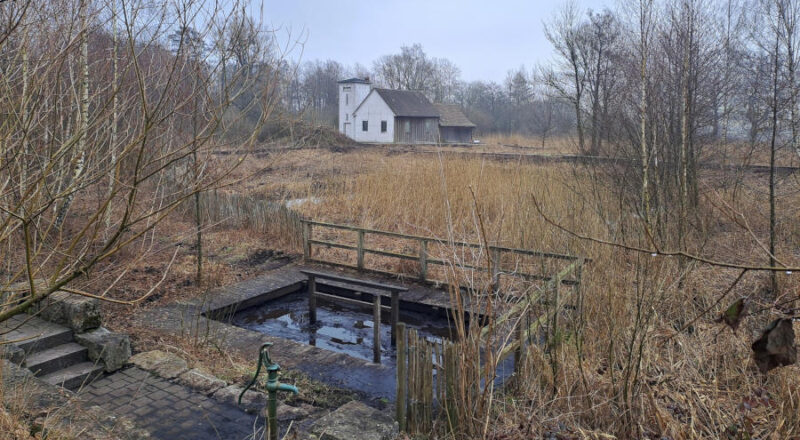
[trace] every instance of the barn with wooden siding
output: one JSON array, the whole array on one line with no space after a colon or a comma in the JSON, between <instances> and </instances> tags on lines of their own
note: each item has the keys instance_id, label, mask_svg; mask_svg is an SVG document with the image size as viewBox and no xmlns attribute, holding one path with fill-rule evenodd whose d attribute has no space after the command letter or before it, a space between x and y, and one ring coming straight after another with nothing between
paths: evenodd
<instances>
[{"instance_id":1,"label":"barn with wooden siding","mask_svg":"<svg viewBox=\"0 0 800 440\"><path fill-rule=\"evenodd\" d=\"M440 143L473 143L473 132L476 126L466 116L458 105L446 104L434 104L440 116L439 123L440 139Z\"/></svg>"},{"instance_id":2,"label":"barn with wooden siding","mask_svg":"<svg viewBox=\"0 0 800 440\"><path fill-rule=\"evenodd\" d=\"M384 89L374 89L394 113L394 142L411 144L426 143L438 143L439 135L438 131L439 115L436 109L422 93L414 91L403 91Z\"/></svg>"}]
</instances>

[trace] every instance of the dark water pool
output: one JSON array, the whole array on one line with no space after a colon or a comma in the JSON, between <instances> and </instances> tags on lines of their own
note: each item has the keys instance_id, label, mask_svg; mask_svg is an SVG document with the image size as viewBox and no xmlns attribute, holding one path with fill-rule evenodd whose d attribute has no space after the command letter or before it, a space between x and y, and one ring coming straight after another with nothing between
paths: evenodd
<instances>
[{"instance_id":1,"label":"dark water pool","mask_svg":"<svg viewBox=\"0 0 800 440\"><path fill-rule=\"evenodd\" d=\"M231 321L234 325L273 336L277 336L305 343L332 351L371 361L373 357L373 332L374 326L371 309L335 302L331 302L318 298L317 303L317 321L315 325L309 324L308 295L303 292L297 292L236 313ZM432 340L438 340L451 337L449 321L438 316L409 311L405 311L401 309L399 319L409 327L417 329L420 335ZM384 312L380 319L382 363L394 364L395 352L390 339L391 331L389 312Z\"/></svg>"}]
</instances>

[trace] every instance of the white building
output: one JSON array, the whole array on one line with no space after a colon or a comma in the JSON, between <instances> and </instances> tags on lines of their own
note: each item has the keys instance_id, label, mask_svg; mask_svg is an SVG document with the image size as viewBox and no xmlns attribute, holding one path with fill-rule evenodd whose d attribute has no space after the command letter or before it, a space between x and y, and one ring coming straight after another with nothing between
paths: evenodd
<instances>
[{"instance_id":1,"label":"white building","mask_svg":"<svg viewBox=\"0 0 800 440\"><path fill-rule=\"evenodd\" d=\"M358 142L371 143L402 143L406 144L423 143L430 144L442 142L440 131L443 120L450 120L450 118L442 118L439 111L422 93L414 91L403 91L373 88L368 79L353 78L339 81L339 131ZM469 129L469 141L471 142L472 125ZM471 124L462 113L463 121Z\"/></svg>"}]
</instances>

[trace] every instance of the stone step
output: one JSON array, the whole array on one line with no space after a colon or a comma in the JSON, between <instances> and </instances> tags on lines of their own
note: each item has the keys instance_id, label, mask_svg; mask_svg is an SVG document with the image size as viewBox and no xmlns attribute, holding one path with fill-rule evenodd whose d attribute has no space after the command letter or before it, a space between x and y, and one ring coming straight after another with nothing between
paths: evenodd
<instances>
[{"instance_id":1,"label":"stone step","mask_svg":"<svg viewBox=\"0 0 800 440\"><path fill-rule=\"evenodd\" d=\"M19 314L0 324L0 340L8 341L19 347L28 353L46 350L73 341L73 331L66 327L43 320L39 318L25 314Z\"/></svg>"},{"instance_id":2,"label":"stone step","mask_svg":"<svg viewBox=\"0 0 800 440\"><path fill-rule=\"evenodd\" d=\"M41 377L42 380L53 385L61 386L67 389L73 390L78 388L85 384L89 383L97 377L101 375L103 371L103 366L90 362L83 362L54 372Z\"/></svg>"},{"instance_id":3,"label":"stone step","mask_svg":"<svg viewBox=\"0 0 800 440\"><path fill-rule=\"evenodd\" d=\"M88 361L87 348L74 342L70 342L43 351L39 351L28 355L25 361L25 366L37 376L43 376L68 367L77 364Z\"/></svg>"}]
</instances>

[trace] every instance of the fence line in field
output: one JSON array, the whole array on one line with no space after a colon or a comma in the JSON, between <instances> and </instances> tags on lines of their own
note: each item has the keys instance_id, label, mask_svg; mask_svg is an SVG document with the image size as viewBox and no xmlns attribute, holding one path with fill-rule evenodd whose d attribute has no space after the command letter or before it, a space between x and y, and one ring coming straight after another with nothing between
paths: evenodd
<instances>
[{"instance_id":1,"label":"fence line in field","mask_svg":"<svg viewBox=\"0 0 800 440\"><path fill-rule=\"evenodd\" d=\"M280 236L288 241L290 245L299 248L302 244L302 220L299 214L290 209L283 203L269 201L235 193L215 190L200 193L200 209L204 225L219 225L250 228L263 233L267 233ZM193 200L186 200L184 211L193 215L194 205Z\"/></svg>"}]
</instances>

